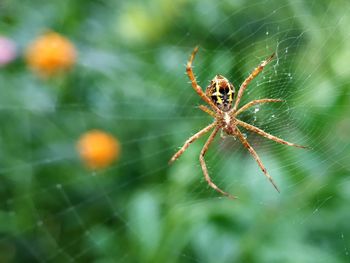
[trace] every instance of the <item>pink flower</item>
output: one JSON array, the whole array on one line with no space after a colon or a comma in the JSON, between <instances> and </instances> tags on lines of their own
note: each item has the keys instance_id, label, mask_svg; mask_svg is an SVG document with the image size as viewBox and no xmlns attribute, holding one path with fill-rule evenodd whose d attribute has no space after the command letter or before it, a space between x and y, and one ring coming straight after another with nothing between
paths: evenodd
<instances>
[{"instance_id":1,"label":"pink flower","mask_svg":"<svg viewBox=\"0 0 350 263\"><path fill-rule=\"evenodd\" d=\"M1 36L0 37L0 66L6 65L16 58L16 46L14 42L8 38Z\"/></svg>"}]
</instances>

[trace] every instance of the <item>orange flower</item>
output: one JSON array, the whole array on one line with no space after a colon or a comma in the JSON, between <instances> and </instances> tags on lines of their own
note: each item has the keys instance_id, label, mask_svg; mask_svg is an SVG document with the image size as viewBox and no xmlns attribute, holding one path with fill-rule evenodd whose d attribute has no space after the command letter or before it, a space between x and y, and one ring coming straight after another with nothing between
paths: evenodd
<instances>
[{"instance_id":1,"label":"orange flower","mask_svg":"<svg viewBox=\"0 0 350 263\"><path fill-rule=\"evenodd\" d=\"M26 55L27 62L29 66L40 74L46 76L52 75L55 73L63 71L68 69L72 67L76 60L76 51L74 45L66 38L57 33L53 32L50 32L43 35L38 38L28 47Z\"/></svg>"},{"instance_id":2,"label":"orange flower","mask_svg":"<svg viewBox=\"0 0 350 263\"><path fill-rule=\"evenodd\" d=\"M97 130L92 130L87 132L81 136L77 144L77 148L81 158L88 168L93 169L98 169L106 167L111 164L114 160L118 159L120 154L120 146L118 140L111 135L103 131Z\"/></svg>"}]
</instances>

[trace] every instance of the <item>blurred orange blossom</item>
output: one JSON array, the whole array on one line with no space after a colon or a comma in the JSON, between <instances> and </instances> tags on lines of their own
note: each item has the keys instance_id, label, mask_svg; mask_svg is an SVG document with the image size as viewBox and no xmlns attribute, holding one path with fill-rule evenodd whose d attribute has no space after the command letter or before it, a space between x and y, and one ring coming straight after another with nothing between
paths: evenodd
<instances>
[{"instance_id":1,"label":"blurred orange blossom","mask_svg":"<svg viewBox=\"0 0 350 263\"><path fill-rule=\"evenodd\" d=\"M73 44L66 38L57 33L53 32L49 32L39 37L33 42L29 46L26 53L26 57L29 67L41 75L46 76L50 76L56 73L64 71L70 68L75 64L77 55L76 54L76 50Z\"/></svg>"},{"instance_id":2,"label":"blurred orange blossom","mask_svg":"<svg viewBox=\"0 0 350 263\"><path fill-rule=\"evenodd\" d=\"M104 168L110 165L113 161L118 159L120 154L120 145L117 139L111 135L103 131L97 130L92 130L83 134L80 138L77 144L77 148L80 156L82 160L88 168L93 169L99 169Z\"/></svg>"}]
</instances>

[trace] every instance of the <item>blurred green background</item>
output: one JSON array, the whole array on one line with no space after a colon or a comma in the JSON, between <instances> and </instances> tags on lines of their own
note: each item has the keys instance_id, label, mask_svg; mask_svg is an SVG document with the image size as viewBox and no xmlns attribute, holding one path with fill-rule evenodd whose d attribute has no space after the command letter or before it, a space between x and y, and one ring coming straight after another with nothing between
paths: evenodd
<instances>
[{"instance_id":1,"label":"blurred green background","mask_svg":"<svg viewBox=\"0 0 350 263\"><path fill-rule=\"evenodd\" d=\"M0 68L0 262L300 262L350 262L350 179L350 65L350 1L320 1L168 0L129 1L87 0L22 1L0 0L0 35L12 39L16 46L17 58ZM206 138L195 142L175 164L168 166L168 160L186 139L212 120L196 107L202 103L191 87L185 74L185 64L195 44L201 46L193 68L203 89L215 74L225 74L237 87L257 64L274 51L278 56L249 87L243 101L266 97L286 99L285 103L255 108L243 115L243 119L289 141L311 146L312 150L305 151L275 144L252 134L246 134L281 189L281 194L277 193L265 178L252 158L233 138L217 139L209 150L207 161L212 178L222 189L238 196L238 201L227 200L208 187L202 175L197 156ZM68 38L76 47L79 57L71 71L53 77L42 78L29 69L24 58L28 45L49 29ZM113 134L120 142L122 147L121 158L105 169L91 172L81 162L75 147L80 135L92 129L100 129Z\"/></svg>"}]
</instances>

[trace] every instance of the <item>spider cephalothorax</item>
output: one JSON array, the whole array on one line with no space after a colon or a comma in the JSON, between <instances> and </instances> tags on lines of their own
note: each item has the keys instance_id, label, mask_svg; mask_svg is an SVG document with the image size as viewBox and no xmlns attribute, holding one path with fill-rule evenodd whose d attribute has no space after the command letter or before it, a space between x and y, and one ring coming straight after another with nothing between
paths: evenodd
<instances>
[{"instance_id":1,"label":"spider cephalothorax","mask_svg":"<svg viewBox=\"0 0 350 263\"><path fill-rule=\"evenodd\" d=\"M216 75L213 80L211 80L210 84L207 88L206 90L206 94L215 104L218 108L225 112L230 110L232 106L233 99L235 90L234 91L234 86L224 77L221 75Z\"/></svg>"},{"instance_id":2,"label":"spider cephalothorax","mask_svg":"<svg viewBox=\"0 0 350 263\"><path fill-rule=\"evenodd\" d=\"M197 46L192 53L187 65L186 70L191 82L192 86L197 93L212 109L200 104L199 108L214 118L214 122L204 128L188 139L178 152L175 153L169 162L171 163L180 157L190 144L208 132L213 129L199 156L199 159L204 176L209 186L222 194L232 198L233 196L222 190L213 183L209 175L204 158L204 156L215 137L220 130L230 136L233 136L238 139L253 157L264 174L273 185L278 192L279 190L272 178L268 173L257 153L240 130L240 127L281 144L302 148L307 148L297 144L291 143L270 134L252 125L238 119L238 115L255 105L272 102L280 102L283 100L277 99L271 99L267 98L254 100L249 102L240 108L238 108L239 104L244 92L248 85L263 69L273 58L274 54L269 57L260 64L245 80L240 87L233 105L233 101L235 93L233 85L224 77L220 75L216 75L207 88L205 94L202 89L198 84L192 70L192 63L198 48Z\"/></svg>"}]
</instances>

